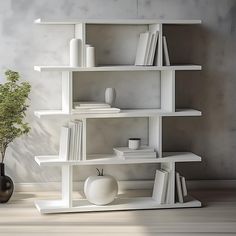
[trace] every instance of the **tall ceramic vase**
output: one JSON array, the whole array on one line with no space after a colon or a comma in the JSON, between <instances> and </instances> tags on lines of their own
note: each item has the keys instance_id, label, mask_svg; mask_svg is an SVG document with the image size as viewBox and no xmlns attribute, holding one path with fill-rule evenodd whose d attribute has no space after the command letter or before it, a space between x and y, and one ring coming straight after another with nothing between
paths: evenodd
<instances>
[{"instance_id":1,"label":"tall ceramic vase","mask_svg":"<svg viewBox=\"0 0 236 236\"><path fill-rule=\"evenodd\" d=\"M81 65L81 49L82 51L81 40L79 39L74 38L70 40L70 66L75 67L80 67Z\"/></svg>"},{"instance_id":2,"label":"tall ceramic vase","mask_svg":"<svg viewBox=\"0 0 236 236\"><path fill-rule=\"evenodd\" d=\"M105 101L106 103L112 105L110 106L114 106L115 101L116 97L116 93L115 88L106 88L105 93Z\"/></svg>"},{"instance_id":3,"label":"tall ceramic vase","mask_svg":"<svg viewBox=\"0 0 236 236\"><path fill-rule=\"evenodd\" d=\"M5 168L4 163L0 163L0 203L4 203L8 202L12 195L14 187L13 180L12 182L11 178L5 175Z\"/></svg>"}]
</instances>

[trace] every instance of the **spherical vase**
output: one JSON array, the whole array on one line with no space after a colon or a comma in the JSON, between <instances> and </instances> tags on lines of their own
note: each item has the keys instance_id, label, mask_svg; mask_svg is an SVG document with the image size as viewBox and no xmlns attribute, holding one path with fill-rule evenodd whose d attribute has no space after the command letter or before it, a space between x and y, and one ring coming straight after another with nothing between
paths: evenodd
<instances>
[{"instance_id":1,"label":"spherical vase","mask_svg":"<svg viewBox=\"0 0 236 236\"><path fill-rule=\"evenodd\" d=\"M13 182L10 177L6 176L5 173L5 167L3 163L0 163L0 203L4 203L8 202L12 195L14 189L14 185Z\"/></svg>"},{"instance_id":2,"label":"spherical vase","mask_svg":"<svg viewBox=\"0 0 236 236\"><path fill-rule=\"evenodd\" d=\"M117 182L115 178L109 175L106 175L102 176L91 176L86 179L84 186L84 191L85 195L89 202L90 202L96 205L105 205L110 203L114 200L117 195L118 191L118 186Z\"/></svg>"},{"instance_id":3,"label":"spherical vase","mask_svg":"<svg viewBox=\"0 0 236 236\"><path fill-rule=\"evenodd\" d=\"M106 88L105 93L105 101L106 103L111 105L112 106L114 105L116 97L116 93L115 88Z\"/></svg>"}]
</instances>

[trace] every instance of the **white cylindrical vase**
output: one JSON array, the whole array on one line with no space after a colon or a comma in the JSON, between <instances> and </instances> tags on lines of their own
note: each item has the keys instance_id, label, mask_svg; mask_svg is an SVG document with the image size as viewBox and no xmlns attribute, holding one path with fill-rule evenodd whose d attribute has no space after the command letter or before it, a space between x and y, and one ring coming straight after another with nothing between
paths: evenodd
<instances>
[{"instance_id":1,"label":"white cylindrical vase","mask_svg":"<svg viewBox=\"0 0 236 236\"><path fill-rule=\"evenodd\" d=\"M90 45L86 45L86 67L94 67L96 66L95 57L95 48Z\"/></svg>"},{"instance_id":2,"label":"white cylindrical vase","mask_svg":"<svg viewBox=\"0 0 236 236\"><path fill-rule=\"evenodd\" d=\"M82 52L81 47L81 40L79 39L74 38L70 40L70 66L75 67L80 67L81 65L81 50Z\"/></svg>"},{"instance_id":3,"label":"white cylindrical vase","mask_svg":"<svg viewBox=\"0 0 236 236\"><path fill-rule=\"evenodd\" d=\"M105 101L106 103L111 105L112 106L114 105L116 97L116 92L115 88L106 88L105 93Z\"/></svg>"}]
</instances>

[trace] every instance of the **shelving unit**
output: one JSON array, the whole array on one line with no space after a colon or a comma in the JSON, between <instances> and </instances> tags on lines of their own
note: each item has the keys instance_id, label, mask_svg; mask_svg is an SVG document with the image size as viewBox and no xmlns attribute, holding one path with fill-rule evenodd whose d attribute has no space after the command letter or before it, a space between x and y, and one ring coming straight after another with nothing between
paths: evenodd
<instances>
[{"instance_id":1,"label":"shelving unit","mask_svg":"<svg viewBox=\"0 0 236 236\"><path fill-rule=\"evenodd\" d=\"M193 109L176 109L175 104L175 75L176 71L192 71L201 70L201 65L179 65L163 66L162 43L162 30L164 25L180 25L201 24L201 20L157 20L153 19L143 20L130 19L126 20L117 19L109 20L96 19L90 20L64 20L48 21L37 19L34 24L48 25L74 25L74 37L81 39L82 44L81 61L80 67L71 67L67 65L51 66L34 66L35 71L44 72L50 72L54 71L61 72L62 76L62 106L60 110L43 110L35 111L35 116L39 118L64 119L68 120L79 119L83 121L82 150L82 161L64 161L60 160L58 155L35 156L35 161L41 166L56 166L61 168L62 172L62 197L60 200L38 201L35 203L38 210L42 213L76 212L145 209L172 208L195 207L200 207L201 203L189 196L188 200L184 203L179 203L175 201L175 175L176 163L181 162L199 162L202 158L190 152L162 152L162 118L176 116L201 116L201 112ZM86 199L78 200L72 199L73 166L86 165L115 165L138 164L144 164L146 163L153 163L159 164L160 168L168 170L169 173L171 197L168 203L164 204L158 204L150 197L118 198L111 204L104 206L96 206L90 203ZM106 114L79 114L73 108L73 103L75 99L73 92L73 86L77 85L73 82L77 79L75 76L78 72L81 79L83 79L84 74L91 73L95 76L99 73L131 73L126 79L127 82L139 73L146 73L145 79L151 77L160 81L160 106L146 109L142 108L129 109L120 107L121 109L120 113ZM86 132L88 119L137 118L147 118L148 124L148 145L154 147L158 157L154 159L140 159L124 160L111 154L101 153L96 153L92 154L87 153L88 143ZM130 48L130 41L127 47L118 59L108 64L105 57L99 49L104 46L100 40L93 37L92 31L97 27L102 27L103 32L109 31L113 27L119 31L127 30L132 32L129 34L130 40L136 40ZM133 59L135 55L129 55L129 59L122 66L122 59L125 55L128 47L133 53L137 43L137 35L145 30L159 31L158 52L156 55L156 63L152 66L134 66ZM98 67L85 68L85 45L92 40L98 50ZM124 40L121 44L126 46ZM109 48L111 55L113 51Z\"/></svg>"}]
</instances>

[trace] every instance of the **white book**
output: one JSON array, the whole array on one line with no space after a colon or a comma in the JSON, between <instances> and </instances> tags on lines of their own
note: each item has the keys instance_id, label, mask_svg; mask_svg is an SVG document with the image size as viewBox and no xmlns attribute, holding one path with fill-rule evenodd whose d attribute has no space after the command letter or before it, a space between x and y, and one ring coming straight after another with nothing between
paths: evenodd
<instances>
[{"instance_id":1,"label":"white book","mask_svg":"<svg viewBox=\"0 0 236 236\"><path fill-rule=\"evenodd\" d=\"M168 172L164 170L156 170L156 172L155 177L153 190L152 197L158 204L162 204L165 203L167 189L168 177Z\"/></svg>"},{"instance_id":2,"label":"white book","mask_svg":"<svg viewBox=\"0 0 236 236\"><path fill-rule=\"evenodd\" d=\"M79 153L78 157L81 162L82 158L82 132L83 124L80 120L79 125L79 144L78 148L79 146L78 151Z\"/></svg>"},{"instance_id":3,"label":"white book","mask_svg":"<svg viewBox=\"0 0 236 236\"><path fill-rule=\"evenodd\" d=\"M74 105L74 109L78 109L91 108L110 108L111 106L110 104L97 102L74 102L73 105Z\"/></svg>"},{"instance_id":4,"label":"white book","mask_svg":"<svg viewBox=\"0 0 236 236\"><path fill-rule=\"evenodd\" d=\"M74 122L69 122L70 134L70 139L69 154L69 160L73 160L73 157L74 153L73 155L74 151L73 153L74 147Z\"/></svg>"},{"instance_id":5,"label":"white book","mask_svg":"<svg viewBox=\"0 0 236 236\"><path fill-rule=\"evenodd\" d=\"M151 45L150 55L149 56L148 65L152 66L154 62L154 57L157 50L158 53L157 46L157 45L159 33L157 30L154 34L153 41Z\"/></svg>"},{"instance_id":6,"label":"white book","mask_svg":"<svg viewBox=\"0 0 236 236\"><path fill-rule=\"evenodd\" d=\"M152 154L154 155L143 155L129 156L117 156L120 158L127 160L143 159L155 159L156 157L156 153Z\"/></svg>"},{"instance_id":7,"label":"white book","mask_svg":"<svg viewBox=\"0 0 236 236\"><path fill-rule=\"evenodd\" d=\"M176 186L177 198L178 202L183 203L184 201L183 199L183 195L181 183L180 176L178 172L176 172Z\"/></svg>"},{"instance_id":8,"label":"white book","mask_svg":"<svg viewBox=\"0 0 236 236\"><path fill-rule=\"evenodd\" d=\"M170 62L168 49L166 37L164 35L163 38L163 48L164 60L165 66L170 66Z\"/></svg>"},{"instance_id":9,"label":"white book","mask_svg":"<svg viewBox=\"0 0 236 236\"><path fill-rule=\"evenodd\" d=\"M79 125L77 120L75 123L75 140L74 155L74 160L78 161L76 160L78 160L79 152Z\"/></svg>"},{"instance_id":10,"label":"white book","mask_svg":"<svg viewBox=\"0 0 236 236\"><path fill-rule=\"evenodd\" d=\"M184 198L185 197L188 195L187 190L186 182L185 178L186 177L180 176L182 188Z\"/></svg>"},{"instance_id":11,"label":"white book","mask_svg":"<svg viewBox=\"0 0 236 236\"><path fill-rule=\"evenodd\" d=\"M149 37L150 33L148 32L144 32L146 33L141 33L139 39L137 48L135 61L135 65L145 65L145 57L148 44Z\"/></svg>"},{"instance_id":12,"label":"white book","mask_svg":"<svg viewBox=\"0 0 236 236\"><path fill-rule=\"evenodd\" d=\"M63 126L64 127L61 127L60 141L59 158L60 159L65 161L68 160L69 156L69 152L70 138L70 129L67 127Z\"/></svg>"},{"instance_id":13,"label":"white book","mask_svg":"<svg viewBox=\"0 0 236 236\"><path fill-rule=\"evenodd\" d=\"M130 158L135 157L140 157L145 156L154 157L152 156L156 157L156 152L146 152L136 153L132 153L122 154L115 152L116 155L122 157L132 157Z\"/></svg>"},{"instance_id":14,"label":"white book","mask_svg":"<svg viewBox=\"0 0 236 236\"><path fill-rule=\"evenodd\" d=\"M146 153L150 153L155 152L154 148L147 146L141 146L140 148L136 150L130 149L127 147L117 147L113 148L114 152L118 154L119 155L129 154Z\"/></svg>"},{"instance_id":15,"label":"white book","mask_svg":"<svg viewBox=\"0 0 236 236\"><path fill-rule=\"evenodd\" d=\"M119 113L120 111L120 109L118 108L91 108L89 109L84 109L76 110L75 112L79 114L104 114L109 113L107 114L114 113Z\"/></svg>"},{"instance_id":16,"label":"white book","mask_svg":"<svg viewBox=\"0 0 236 236\"><path fill-rule=\"evenodd\" d=\"M174 203L174 192L172 191L173 189L173 183L172 178L174 173L175 174L171 169L165 169L168 173L168 177L169 175L168 180L167 187L166 200L166 204L170 204Z\"/></svg>"},{"instance_id":17,"label":"white book","mask_svg":"<svg viewBox=\"0 0 236 236\"><path fill-rule=\"evenodd\" d=\"M144 65L148 65L148 60L150 53L151 44L154 38L154 36L150 31L149 33L148 40L146 49L145 56Z\"/></svg>"}]
</instances>

